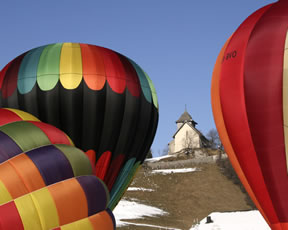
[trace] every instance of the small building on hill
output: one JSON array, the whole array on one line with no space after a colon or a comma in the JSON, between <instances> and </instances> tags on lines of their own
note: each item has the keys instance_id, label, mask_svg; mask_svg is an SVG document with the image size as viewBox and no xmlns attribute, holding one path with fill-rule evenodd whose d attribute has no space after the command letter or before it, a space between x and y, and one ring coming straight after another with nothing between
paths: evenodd
<instances>
[{"instance_id":1,"label":"small building on hill","mask_svg":"<svg viewBox=\"0 0 288 230\"><path fill-rule=\"evenodd\" d=\"M168 154L173 154L189 152L190 151L194 149L209 147L209 142L203 134L196 128L197 122L193 120L191 116L187 111L186 108L184 112L176 122L177 128L176 132L173 136L173 140L168 144L169 146L169 150Z\"/></svg>"}]
</instances>

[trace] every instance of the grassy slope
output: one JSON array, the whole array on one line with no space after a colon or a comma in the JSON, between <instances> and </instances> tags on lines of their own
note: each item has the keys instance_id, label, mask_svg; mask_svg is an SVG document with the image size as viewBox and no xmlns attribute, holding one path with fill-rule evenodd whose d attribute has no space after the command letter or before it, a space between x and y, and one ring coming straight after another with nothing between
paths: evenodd
<instances>
[{"instance_id":1,"label":"grassy slope","mask_svg":"<svg viewBox=\"0 0 288 230\"><path fill-rule=\"evenodd\" d=\"M202 164L198 165L191 165L191 167L197 167L199 171L190 173L165 175L157 174L151 174L150 170L144 169L140 170L137 175L131 186L136 187L152 188L156 192L127 191L123 199L138 199L142 203L163 209L169 213L169 215L160 217L148 218L132 221L133 222L164 226L183 229L185 230L190 228L194 221L200 220L204 218L212 212L221 211L247 210L252 209L245 203L245 196L241 191L239 187L234 184L223 175L216 164ZM122 230L129 229L154 229L156 228L129 226L120 228Z\"/></svg>"}]
</instances>

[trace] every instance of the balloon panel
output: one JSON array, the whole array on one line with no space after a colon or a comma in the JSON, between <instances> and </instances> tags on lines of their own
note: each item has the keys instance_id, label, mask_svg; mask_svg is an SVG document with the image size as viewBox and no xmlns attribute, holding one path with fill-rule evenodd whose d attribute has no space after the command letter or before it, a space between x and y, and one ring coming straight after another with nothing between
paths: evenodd
<instances>
[{"instance_id":1,"label":"balloon panel","mask_svg":"<svg viewBox=\"0 0 288 230\"><path fill-rule=\"evenodd\" d=\"M102 229L109 230L116 229L115 219L113 213L108 209L106 210L98 213L94 215L84 219L65 225L54 229L55 230L81 230L79 229L92 230Z\"/></svg>"},{"instance_id":2,"label":"balloon panel","mask_svg":"<svg viewBox=\"0 0 288 230\"><path fill-rule=\"evenodd\" d=\"M106 209L109 198L109 194L104 184L94 176L82 176L75 178L65 180L41 189L20 197L14 200L0 206L0 229L14 229L18 230L23 229L29 230L50 229L63 225L88 217L88 214L93 215ZM91 197L92 192L94 196Z\"/></svg>"}]
</instances>

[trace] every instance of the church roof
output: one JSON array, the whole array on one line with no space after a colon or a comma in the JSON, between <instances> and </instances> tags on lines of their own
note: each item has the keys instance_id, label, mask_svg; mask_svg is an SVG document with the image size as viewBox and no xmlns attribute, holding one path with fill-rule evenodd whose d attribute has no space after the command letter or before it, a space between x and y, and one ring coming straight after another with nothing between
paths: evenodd
<instances>
[{"instance_id":1,"label":"church roof","mask_svg":"<svg viewBox=\"0 0 288 230\"><path fill-rule=\"evenodd\" d=\"M176 122L177 123L183 123L188 121L192 121L192 118L190 114L186 111L185 111Z\"/></svg>"}]
</instances>

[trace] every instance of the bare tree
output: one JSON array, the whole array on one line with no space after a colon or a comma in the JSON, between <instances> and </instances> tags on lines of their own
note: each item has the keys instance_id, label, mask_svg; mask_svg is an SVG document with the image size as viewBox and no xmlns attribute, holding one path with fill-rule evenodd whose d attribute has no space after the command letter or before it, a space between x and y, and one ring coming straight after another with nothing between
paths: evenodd
<instances>
[{"instance_id":1,"label":"bare tree","mask_svg":"<svg viewBox=\"0 0 288 230\"><path fill-rule=\"evenodd\" d=\"M193 153L193 148L194 144L193 141L193 137L190 135L189 134L187 131L186 134L184 138L182 140L182 145L184 153L187 155L191 153Z\"/></svg>"},{"instance_id":2,"label":"bare tree","mask_svg":"<svg viewBox=\"0 0 288 230\"><path fill-rule=\"evenodd\" d=\"M210 143L211 148L215 149L219 149L223 150L223 146L219 137L219 135L216 129L210 129L206 136Z\"/></svg>"},{"instance_id":3,"label":"bare tree","mask_svg":"<svg viewBox=\"0 0 288 230\"><path fill-rule=\"evenodd\" d=\"M164 156L168 155L169 149L168 143L163 150L162 151L161 157L162 156Z\"/></svg>"}]
</instances>

